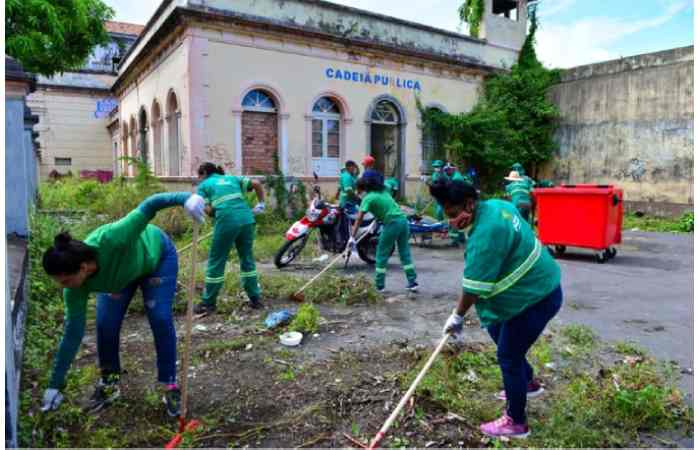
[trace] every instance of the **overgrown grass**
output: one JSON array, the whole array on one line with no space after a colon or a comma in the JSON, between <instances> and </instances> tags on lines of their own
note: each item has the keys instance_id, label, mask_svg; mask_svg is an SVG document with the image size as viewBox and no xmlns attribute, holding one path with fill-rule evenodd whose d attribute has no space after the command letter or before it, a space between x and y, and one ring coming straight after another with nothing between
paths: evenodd
<instances>
[{"instance_id":1,"label":"overgrown grass","mask_svg":"<svg viewBox=\"0 0 700 450\"><path fill-rule=\"evenodd\" d=\"M535 375L544 381L547 391L545 396L528 402L528 415L532 433L528 439L516 443L525 447L639 447L642 435L667 432L692 433L693 415L676 385L678 377L677 368L659 363L648 357L637 358L614 364L606 363L600 353L591 353L599 339L586 327L572 326L561 329L551 336L542 336L531 350L527 358L535 368ZM493 394L501 389L502 381L493 345L472 346L457 355L444 354L437 360L418 388L417 409L426 402L463 416L471 423L492 420L500 415L504 404L494 399ZM427 358L427 353L403 379L405 387L411 382ZM628 344L615 346L622 353L645 354L642 350ZM571 360L572 352L585 352L586 358ZM489 446L503 446L499 440L491 440ZM555 366L546 364L556 360Z\"/></svg>"},{"instance_id":2,"label":"overgrown grass","mask_svg":"<svg viewBox=\"0 0 700 450\"><path fill-rule=\"evenodd\" d=\"M638 217L633 214L626 214L624 217L624 229L628 230L637 229L641 231L654 232L669 232L682 233L694 231L694 212L688 212L682 216L673 218L665 218L648 216Z\"/></svg>"},{"instance_id":3,"label":"overgrown grass","mask_svg":"<svg viewBox=\"0 0 700 450\"><path fill-rule=\"evenodd\" d=\"M313 333L317 331L319 326L320 314L317 308L312 303L305 303L300 306L288 328L289 331L295 331L303 333Z\"/></svg>"}]
</instances>

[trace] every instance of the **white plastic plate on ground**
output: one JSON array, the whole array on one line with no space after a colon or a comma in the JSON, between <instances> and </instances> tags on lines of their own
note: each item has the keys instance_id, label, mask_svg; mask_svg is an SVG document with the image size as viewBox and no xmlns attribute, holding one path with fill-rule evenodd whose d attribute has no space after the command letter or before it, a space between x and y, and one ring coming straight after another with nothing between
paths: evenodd
<instances>
[{"instance_id":1,"label":"white plastic plate on ground","mask_svg":"<svg viewBox=\"0 0 700 450\"><path fill-rule=\"evenodd\" d=\"M293 331L291 332L287 332L279 336L280 341L283 345L292 347L299 345L303 337L302 333Z\"/></svg>"}]
</instances>

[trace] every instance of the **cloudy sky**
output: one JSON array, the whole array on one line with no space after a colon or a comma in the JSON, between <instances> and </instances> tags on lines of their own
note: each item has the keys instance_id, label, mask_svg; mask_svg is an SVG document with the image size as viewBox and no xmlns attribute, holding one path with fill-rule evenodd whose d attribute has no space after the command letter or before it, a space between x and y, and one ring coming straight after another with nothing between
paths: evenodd
<instances>
[{"instance_id":1,"label":"cloudy sky","mask_svg":"<svg viewBox=\"0 0 700 450\"><path fill-rule=\"evenodd\" d=\"M541 25L537 38L537 52L541 60L550 67L569 67L693 44L693 0L541 0L539 9ZM456 11L463 0L423 0L412 5L405 0L332 0L335 2L453 31L457 30L459 23ZM160 1L154 0L105 0L116 12L116 20L144 24L153 13Z\"/></svg>"}]
</instances>

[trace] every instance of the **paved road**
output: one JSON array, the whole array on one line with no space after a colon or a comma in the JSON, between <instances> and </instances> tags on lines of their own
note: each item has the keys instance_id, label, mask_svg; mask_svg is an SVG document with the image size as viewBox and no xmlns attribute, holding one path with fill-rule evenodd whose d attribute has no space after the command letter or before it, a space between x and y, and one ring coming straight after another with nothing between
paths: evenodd
<instances>
[{"instance_id":1,"label":"paved road","mask_svg":"<svg viewBox=\"0 0 700 450\"><path fill-rule=\"evenodd\" d=\"M657 233L625 232L624 243L620 248L616 259L603 265L595 263L591 251L580 249L570 249L558 260L561 266L565 305L557 318L564 323L580 323L592 327L602 339L609 341L630 340L649 350L656 359L677 361L683 368L693 367L693 245L692 234L678 235ZM453 249L427 249L414 247L413 253L422 289L420 299L415 302L416 309L402 307L397 314L414 317L415 326L422 330L430 328L429 324L424 324L417 317L432 318L433 326L442 324L460 289L463 260L461 252ZM387 281L388 290L400 293L405 282L398 261L393 257ZM692 375L684 374L681 380L681 388L693 397Z\"/></svg>"}]
</instances>

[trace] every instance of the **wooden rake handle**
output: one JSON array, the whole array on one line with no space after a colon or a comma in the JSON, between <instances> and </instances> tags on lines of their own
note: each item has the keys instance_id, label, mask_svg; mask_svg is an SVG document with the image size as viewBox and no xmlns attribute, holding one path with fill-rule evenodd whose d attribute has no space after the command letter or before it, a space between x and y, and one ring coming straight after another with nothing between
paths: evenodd
<instances>
[{"instance_id":1,"label":"wooden rake handle","mask_svg":"<svg viewBox=\"0 0 700 450\"><path fill-rule=\"evenodd\" d=\"M345 254L346 250L341 253L337 256L320 272L316 275L310 280L301 288L292 295L298 296L324 273L329 269L339 260L346 255ZM368 235L371 229L361 235L356 241L358 244L364 237Z\"/></svg>"},{"instance_id":2,"label":"wooden rake handle","mask_svg":"<svg viewBox=\"0 0 700 450\"><path fill-rule=\"evenodd\" d=\"M451 334L445 334L434 351L431 356L397 406L367 448L372 449L376 448L376 446L382 439L416 389L418 385L433 363L439 354L449 338Z\"/></svg>"},{"instance_id":3,"label":"wooden rake handle","mask_svg":"<svg viewBox=\"0 0 700 450\"><path fill-rule=\"evenodd\" d=\"M195 242L198 244L206 239L207 239L213 235L214 231L212 229L212 231L196 239L193 233L193 242L192 242L177 250L177 253L180 254L188 249L193 246ZM193 232L194 234L194 229Z\"/></svg>"},{"instance_id":4,"label":"wooden rake handle","mask_svg":"<svg viewBox=\"0 0 700 450\"><path fill-rule=\"evenodd\" d=\"M183 354L183 363L181 371L182 385L182 389L181 418L186 418L188 413L188 375L190 360L193 313L193 306L195 294L195 283L197 258L196 260L197 248L196 243L198 243L199 225L196 221L193 224L193 241L190 245L191 249L191 265L189 289L189 294L186 317L186 325L185 346Z\"/></svg>"}]
</instances>

